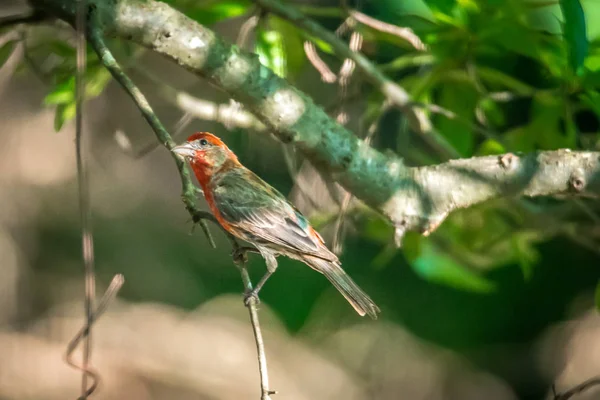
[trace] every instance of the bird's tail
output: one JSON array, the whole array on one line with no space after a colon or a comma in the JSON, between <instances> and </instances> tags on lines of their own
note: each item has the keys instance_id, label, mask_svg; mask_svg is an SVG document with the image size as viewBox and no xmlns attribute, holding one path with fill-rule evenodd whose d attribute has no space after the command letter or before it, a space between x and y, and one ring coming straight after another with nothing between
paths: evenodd
<instances>
[{"instance_id":1,"label":"bird's tail","mask_svg":"<svg viewBox=\"0 0 600 400\"><path fill-rule=\"evenodd\" d=\"M377 319L377 314L381 310L371 299L346 273L341 267L338 262L334 262L315 257L304 255L304 260L307 264L317 271L323 274L346 299L361 316L368 315L373 319Z\"/></svg>"}]
</instances>

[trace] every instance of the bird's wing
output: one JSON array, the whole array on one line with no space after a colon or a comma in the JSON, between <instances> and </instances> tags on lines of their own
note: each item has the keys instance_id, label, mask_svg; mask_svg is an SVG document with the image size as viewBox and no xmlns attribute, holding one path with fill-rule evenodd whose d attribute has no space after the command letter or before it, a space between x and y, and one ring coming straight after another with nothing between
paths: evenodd
<instances>
[{"instance_id":1,"label":"bird's wing","mask_svg":"<svg viewBox=\"0 0 600 400\"><path fill-rule=\"evenodd\" d=\"M224 220L234 228L242 231L259 243L274 245L282 249L298 253L308 254L331 261L337 261L337 257L326 248L321 237L310 225L304 216L290 204L284 196L249 170L242 168L236 168L226 172L219 177L214 177L211 183L214 201Z\"/></svg>"}]
</instances>

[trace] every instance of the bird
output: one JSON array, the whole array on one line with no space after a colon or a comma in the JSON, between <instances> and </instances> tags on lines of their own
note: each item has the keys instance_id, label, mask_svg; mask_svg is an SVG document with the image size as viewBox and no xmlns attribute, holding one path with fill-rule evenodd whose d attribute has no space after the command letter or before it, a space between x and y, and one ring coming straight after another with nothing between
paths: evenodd
<instances>
[{"instance_id":1,"label":"bird","mask_svg":"<svg viewBox=\"0 0 600 400\"><path fill-rule=\"evenodd\" d=\"M208 132L198 132L191 135L183 144L172 147L172 151L189 163L199 183L208 206L221 227L232 235L253 245L265 260L267 271L250 295L256 296L267 280L275 271L278 265L276 257L282 255L302 262L325 276L361 316L368 315L375 320L380 309L373 301L348 275L342 268L338 257L327 248L322 237L310 224L304 215L278 191L250 170L241 164L237 157L220 138Z\"/></svg>"}]
</instances>

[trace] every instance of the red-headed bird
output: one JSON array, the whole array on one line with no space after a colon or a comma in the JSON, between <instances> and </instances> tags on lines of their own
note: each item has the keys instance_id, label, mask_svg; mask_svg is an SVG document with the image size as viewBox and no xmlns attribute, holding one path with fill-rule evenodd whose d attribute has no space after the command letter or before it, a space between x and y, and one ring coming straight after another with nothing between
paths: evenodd
<instances>
[{"instance_id":1,"label":"red-headed bird","mask_svg":"<svg viewBox=\"0 0 600 400\"><path fill-rule=\"evenodd\" d=\"M188 160L202 188L206 200L213 214L224 229L233 235L255 246L267 263L267 272L256 287L253 294L257 294L264 283L277 267L276 256L283 255L301 261L322 274L335 286L361 316L368 315L375 319L380 310L367 294L362 291L343 270L337 256L326 247L322 238L310 225L306 218L279 192L241 164L236 156L218 137L206 132L200 132L190 136L185 144L174 147L172 151Z\"/></svg>"}]
</instances>

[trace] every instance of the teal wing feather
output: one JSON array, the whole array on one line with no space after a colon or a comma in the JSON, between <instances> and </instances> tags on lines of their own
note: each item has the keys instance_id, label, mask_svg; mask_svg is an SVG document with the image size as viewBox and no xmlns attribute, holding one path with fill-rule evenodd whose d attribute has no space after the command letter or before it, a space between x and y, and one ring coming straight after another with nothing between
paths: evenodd
<instances>
[{"instance_id":1,"label":"teal wing feather","mask_svg":"<svg viewBox=\"0 0 600 400\"><path fill-rule=\"evenodd\" d=\"M249 170L245 168L236 168L229 170L217 177L213 177L211 184L215 204L219 210L223 219L235 229L243 232L249 241L268 246L280 251L313 255L326 260L337 261L337 257L325 247L318 236L314 234L307 219L279 192Z\"/></svg>"}]
</instances>

